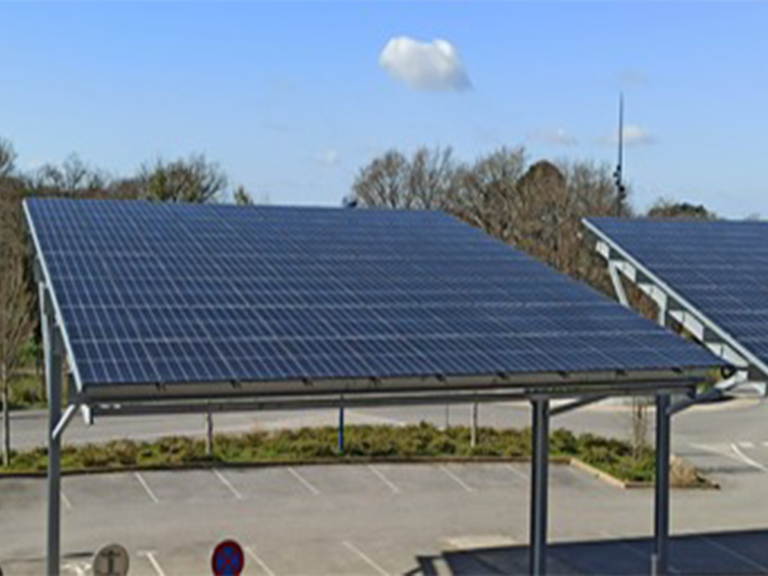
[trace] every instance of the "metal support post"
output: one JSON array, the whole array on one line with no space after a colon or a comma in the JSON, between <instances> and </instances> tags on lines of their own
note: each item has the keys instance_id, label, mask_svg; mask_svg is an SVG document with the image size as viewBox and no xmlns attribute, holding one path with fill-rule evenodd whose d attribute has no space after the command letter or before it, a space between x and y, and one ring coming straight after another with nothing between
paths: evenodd
<instances>
[{"instance_id":1,"label":"metal support post","mask_svg":"<svg viewBox=\"0 0 768 576\"><path fill-rule=\"evenodd\" d=\"M619 272L617 264L612 260L608 259L608 269L612 282L615 293L619 302L624 306L629 307L629 303Z\"/></svg>"},{"instance_id":2,"label":"metal support post","mask_svg":"<svg viewBox=\"0 0 768 576\"><path fill-rule=\"evenodd\" d=\"M60 509L60 489L61 475L60 466L61 436L54 434L61 418L62 384L62 345L55 321L51 316L45 293L41 288L42 324L44 345L46 389L48 399L49 415L48 440L48 465L47 480L48 502L47 559L47 575L58 576L60 569L60 530L61 526Z\"/></svg>"},{"instance_id":3,"label":"metal support post","mask_svg":"<svg viewBox=\"0 0 768 576\"><path fill-rule=\"evenodd\" d=\"M549 400L538 398L532 400L533 417L532 422L532 459L531 492L529 569L530 574L536 576L546 575L547 522L548 468L549 419Z\"/></svg>"},{"instance_id":4,"label":"metal support post","mask_svg":"<svg viewBox=\"0 0 768 576\"><path fill-rule=\"evenodd\" d=\"M344 407L340 406L339 410L338 433L338 443L337 450L339 455L344 455L344 418L345 416L344 411Z\"/></svg>"},{"instance_id":5,"label":"metal support post","mask_svg":"<svg viewBox=\"0 0 768 576\"><path fill-rule=\"evenodd\" d=\"M206 454L209 458L213 456L214 440L214 429L213 414L209 402L208 409L206 415Z\"/></svg>"},{"instance_id":6,"label":"metal support post","mask_svg":"<svg viewBox=\"0 0 768 576\"><path fill-rule=\"evenodd\" d=\"M669 408L670 404L670 397L668 393L657 396L656 405L656 477L655 486L654 549L651 572L655 575L660 576L668 574L668 549L669 527L670 489L669 475L670 471L671 419Z\"/></svg>"},{"instance_id":7,"label":"metal support post","mask_svg":"<svg viewBox=\"0 0 768 576\"><path fill-rule=\"evenodd\" d=\"M477 446L478 436L479 405L478 402L473 402L471 409L471 429L470 444L473 449Z\"/></svg>"}]
</instances>

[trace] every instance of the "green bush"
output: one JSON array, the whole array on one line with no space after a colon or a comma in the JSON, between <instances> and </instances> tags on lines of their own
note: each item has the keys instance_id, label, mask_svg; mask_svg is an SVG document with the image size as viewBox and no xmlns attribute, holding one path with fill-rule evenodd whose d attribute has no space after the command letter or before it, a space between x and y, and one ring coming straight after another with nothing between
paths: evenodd
<instances>
[{"instance_id":1,"label":"green bush","mask_svg":"<svg viewBox=\"0 0 768 576\"><path fill-rule=\"evenodd\" d=\"M67 445L62 450L63 469L147 467L213 463L262 463L303 460L323 460L367 458L496 457L529 457L531 452L531 430L527 428L521 430L485 428L478 429L478 444L472 448L470 429L461 425L443 431L432 424L423 423L404 427L384 426L348 426L345 430L345 452L343 456L337 455L337 429L333 427L307 428L266 432L258 431L237 435L216 435L214 441L214 456L206 456L204 440L177 436L161 438L153 442L138 442L130 440L115 440L105 444ZM550 454L554 457L576 457L623 480L652 481L654 470L654 451L646 448L636 459L628 442L588 434L576 435L567 430L557 429L550 436ZM14 453L11 468L0 470L34 472L45 470L47 462L47 449L38 449Z\"/></svg>"}]
</instances>

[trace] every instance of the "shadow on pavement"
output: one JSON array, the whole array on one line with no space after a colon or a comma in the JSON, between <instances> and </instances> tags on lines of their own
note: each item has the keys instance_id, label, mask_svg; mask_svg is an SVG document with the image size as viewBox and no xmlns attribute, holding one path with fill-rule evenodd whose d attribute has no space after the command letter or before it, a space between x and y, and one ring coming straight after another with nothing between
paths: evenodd
<instances>
[{"instance_id":1,"label":"shadow on pavement","mask_svg":"<svg viewBox=\"0 0 768 576\"><path fill-rule=\"evenodd\" d=\"M768 574L768 530L690 534L672 538L670 544L670 570L672 574L722 575ZM599 574L626 575L649 574L652 542L649 538L642 538L550 544L548 550L548 574L579 575L595 575ZM528 574L528 549L525 545L443 552L440 556L421 556L417 558L418 565L408 575L466 575Z\"/></svg>"}]
</instances>

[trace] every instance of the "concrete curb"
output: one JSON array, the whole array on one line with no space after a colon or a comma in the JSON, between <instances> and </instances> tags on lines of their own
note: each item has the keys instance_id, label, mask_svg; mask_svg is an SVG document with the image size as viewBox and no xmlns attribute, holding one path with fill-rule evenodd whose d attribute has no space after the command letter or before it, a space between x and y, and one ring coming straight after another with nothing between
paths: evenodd
<instances>
[{"instance_id":1,"label":"concrete curb","mask_svg":"<svg viewBox=\"0 0 768 576\"><path fill-rule=\"evenodd\" d=\"M221 463L217 462L206 463L202 462L140 466L110 467L70 469L61 471L63 476L80 476L149 471L186 471L218 469L244 469L310 466L335 466L377 464L411 465L415 464L486 463L530 463L530 457L514 457L510 458L475 456L477 457L413 457L379 458L367 457L291 459L248 462ZM642 482L624 481L575 457L554 456L549 459L550 464L573 467L610 485L622 489L650 489L655 485L650 482ZM32 472L0 472L0 483L4 479L37 479L46 477L46 471ZM719 490L720 486L706 478L706 484L691 486L672 486L673 489L692 490Z\"/></svg>"},{"instance_id":2,"label":"concrete curb","mask_svg":"<svg viewBox=\"0 0 768 576\"><path fill-rule=\"evenodd\" d=\"M650 489L656 485L652 482L624 481L577 458L570 459L570 465L600 480L617 488L624 489ZM702 476L705 483L687 486L672 485L671 488L677 490L720 490L720 485L713 481L707 478Z\"/></svg>"}]
</instances>

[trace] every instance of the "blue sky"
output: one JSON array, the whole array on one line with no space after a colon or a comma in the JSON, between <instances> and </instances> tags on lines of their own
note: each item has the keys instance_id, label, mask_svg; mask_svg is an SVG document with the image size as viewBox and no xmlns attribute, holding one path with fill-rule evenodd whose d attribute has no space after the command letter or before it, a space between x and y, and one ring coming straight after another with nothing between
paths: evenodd
<instances>
[{"instance_id":1,"label":"blue sky","mask_svg":"<svg viewBox=\"0 0 768 576\"><path fill-rule=\"evenodd\" d=\"M531 158L614 160L616 150L608 141L615 128L616 95L621 87L627 92L627 121L636 144L627 149L626 174L635 187L635 203L642 208L660 195L704 204L727 216L740 217L755 212L768 216L764 136L768 134L768 4L625 3L436 3L372 2L350 3L58 3L50 4L0 4L0 135L15 142L23 169L62 160L71 152L116 174L129 174L148 159L202 152L221 163L233 180L275 204L339 204L362 164L390 146L410 151L420 144L454 146L458 156L469 160L500 145L525 145ZM456 64L471 84L471 89L432 91L413 86L379 63L382 51L395 36L421 42L444 39L457 54Z\"/></svg>"}]
</instances>

